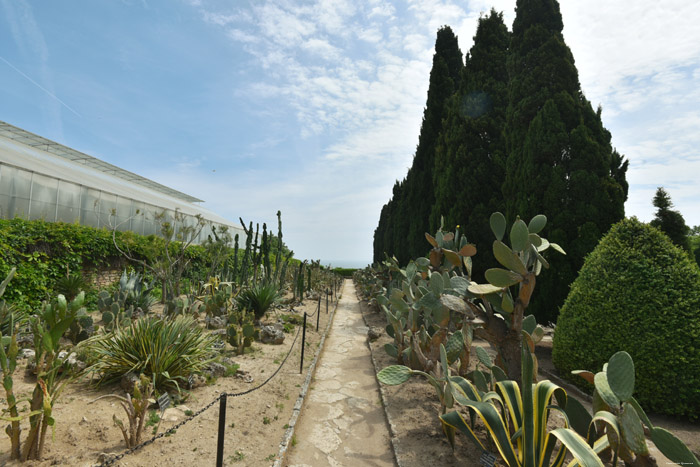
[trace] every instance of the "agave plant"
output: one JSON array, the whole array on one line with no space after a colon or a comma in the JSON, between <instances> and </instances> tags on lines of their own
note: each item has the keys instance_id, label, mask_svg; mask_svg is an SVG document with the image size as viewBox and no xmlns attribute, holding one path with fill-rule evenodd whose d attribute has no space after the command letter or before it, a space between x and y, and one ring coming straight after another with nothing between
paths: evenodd
<instances>
[{"instance_id":1,"label":"agave plant","mask_svg":"<svg viewBox=\"0 0 700 467\"><path fill-rule=\"evenodd\" d=\"M172 320L167 320L156 317L142 317L130 326L116 329L114 333L95 337L87 341L91 362L87 370L98 376L98 385L112 383L128 373L148 376L157 391L172 389L180 390L180 384L186 381L189 375L200 372L203 367L213 359L213 344L217 336L205 334L191 316L179 316Z\"/></svg>"},{"instance_id":2,"label":"agave plant","mask_svg":"<svg viewBox=\"0 0 700 467\"><path fill-rule=\"evenodd\" d=\"M500 455L509 467L563 466L567 449L580 465L587 467L604 466L597 454L610 447L607 437L599 438L591 447L583 437L569 427L569 419L564 415L564 426L549 431L547 422L552 411L563 413L567 403L567 394L562 388L547 380L532 384L533 362L527 346L523 343L522 352L522 388L513 380L500 381L496 383L496 391L483 394L473 387L465 392L469 399L456 398L455 400L472 411L482 420ZM475 434L473 430L473 423L467 423L460 412L454 411L440 416L445 432L454 447L454 431L460 431L485 451L484 445ZM557 447L557 439L562 443Z\"/></svg>"},{"instance_id":3,"label":"agave plant","mask_svg":"<svg viewBox=\"0 0 700 467\"><path fill-rule=\"evenodd\" d=\"M253 312L257 320L261 319L269 308L279 299L280 295L279 290L275 284L262 282L242 291L237 297L236 300L239 308L248 310Z\"/></svg>"}]
</instances>

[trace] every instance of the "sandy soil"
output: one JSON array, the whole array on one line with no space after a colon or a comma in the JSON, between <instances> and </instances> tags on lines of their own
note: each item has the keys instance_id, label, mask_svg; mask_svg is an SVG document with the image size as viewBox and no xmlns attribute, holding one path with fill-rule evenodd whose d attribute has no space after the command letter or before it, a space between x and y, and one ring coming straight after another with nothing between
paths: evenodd
<instances>
[{"instance_id":1,"label":"sandy soil","mask_svg":"<svg viewBox=\"0 0 700 467\"><path fill-rule=\"evenodd\" d=\"M452 466L477 466L482 452L461 434L457 433L457 447L453 453L442 431L438 417L439 413L439 404L434 389L425 380L415 377L400 386L382 386L382 390L394 433L394 444L396 448L399 465L407 467L431 465ZM665 416L649 414L652 423L669 430L685 442L696 455L700 458L700 423L694 423ZM546 370L540 374L541 379L549 379L559 384L586 404L579 390L557 378L556 370L551 362L551 341L541 343L536 349L540 370ZM370 344L376 366L380 369L396 363L395 359L387 355L383 348L384 344L392 342L391 338L385 334ZM369 306L366 301L360 301L367 326L385 328L387 319L373 306ZM477 426L477 435L491 452L498 452L480 423ZM661 466L669 462L657 452L652 451ZM474 345L481 345L488 349L488 343L476 340Z\"/></svg>"},{"instance_id":2,"label":"sandy soil","mask_svg":"<svg viewBox=\"0 0 700 467\"><path fill-rule=\"evenodd\" d=\"M319 333L315 331L316 317L310 319L307 327L304 374L299 373L301 335L286 363L276 377L259 390L241 397L228 398L224 455L224 465L269 466L274 462L307 370L318 349L320 338L330 315L325 313L325 299L321 307ZM98 390L89 385L89 381L79 381L69 385L54 407L56 426L54 438L48 432L43 460L21 464L9 461L10 442L7 436L0 437L0 465L61 466L86 466L98 464L108 456L119 454L126 449L121 433L112 420L113 414L126 421L123 410L115 399L104 399L87 404L100 396L112 393L124 395L123 391L116 385ZM125 457L112 465L125 466L174 466L211 465L215 463L216 454L219 401L213 406L172 433ZM241 377L220 377L211 384L192 390L189 399L182 404L167 411L159 429L160 434L189 416L184 413L190 410L195 412L217 398L222 392L233 393L245 391L260 384L277 369L289 350L295 334L287 334L284 343L280 345L254 343L252 352L238 357L227 343L222 352L240 365L240 370L252 376L253 382L247 382ZM26 359L15 372L15 394L29 397L36 381L34 377L25 376ZM294 306L294 313L302 315L304 311L310 314L316 312L317 301L306 299L303 306ZM290 312L289 306L268 313L270 322L275 322L277 314ZM144 431L143 441L152 437L153 426ZM329 312L335 304L329 303Z\"/></svg>"},{"instance_id":3,"label":"sandy soil","mask_svg":"<svg viewBox=\"0 0 700 467\"><path fill-rule=\"evenodd\" d=\"M440 408L435 389L422 378L414 377L405 383L397 386L380 385L395 437L394 443L399 464L404 467L422 467L430 465L449 466L476 466L482 451L476 448L472 443L457 441L457 447L453 452L442 430L439 418ZM373 357L378 370L396 364L396 360L388 355L383 348L385 344L394 341L384 333L380 338L370 343ZM367 302L361 300L362 313L368 326L385 328L387 319L373 307L368 306ZM481 438L486 439L485 432Z\"/></svg>"}]
</instances>

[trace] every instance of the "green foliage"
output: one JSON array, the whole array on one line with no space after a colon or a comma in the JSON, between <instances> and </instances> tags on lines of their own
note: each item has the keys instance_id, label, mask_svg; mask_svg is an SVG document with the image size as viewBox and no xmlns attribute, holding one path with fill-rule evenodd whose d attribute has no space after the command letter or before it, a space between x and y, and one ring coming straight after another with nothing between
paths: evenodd
<instances>
[{"instance_id":1,"label":"green foliage","mask_svg":"<svg viewBox=\"0 0 700 467\"><path fill-rule=\"evenodd\" d=\"M381 261L385 253L396 258L401 266L421 254L422 233L433 229L441 215L447 215L447 226L465 225L472 234L470 241L480 249L489 244L489 232L477 221L495 210L505 212L511 220L517 215L530 218L540 209L550 215L549 226L543 234L553 241L567 246L568 256L552 258L555 273L544 276L537 284L541 291L529 307L539 322L555 321L568 289L584 259L611 225L623 218L628 188L626 180L627 161L611 147L611 134L603 127L600 109L594 110L581 90L573 57L562 36L563 24L557 1L518 1L512 35L508 33L500 15L494 12L480 19L475 39L460 81L446 70L452 70L436 46L428 98L416 156L405 179L395 183L391 199L382 209L374 238L374 262ZM481 262L473 272L478 280L493 263Z\"/></svg>"},{"instance_id":2,"label":"green foliage","mask_svg":"<svg viewBox=\"0 0 700 467\"><path fill-rule=\"evenodd\" d=\"M143 236L128 232L115 232L76 224L52 223L39 220L29 221L19 218L0 220L0 275L5 276L12 267L16 267L16 280L12 282L4 297L18 308L28 311L40 308L42 302L55 292L67 292L71 290L60 288L59 282L65 280L67 268L71 272L70 277L81 275L80 271L85 272L84 278L99 269L125 265L141 268L139 261L155 263L163 252L166 244L163 238L152 235ZM203 246L191 245L186 250L187 268L182 272L183 278L198 279L207 272L209 255ZM123 257L113 243L112 233L121 249L129 252L131 260ZM87 287L83 289L89 297L96 294ZM172 241L170 254L176 254Z\"/></svg>"},{"instance_id":3,"label":"green foliage","mask_svg":"<svg viewBox=\"0 0 700 467\"><path fill-rule=\"evenodd\" d=\"M20 417L16 408L16 400L12 391L13 381L13 373L16 366L17 348L16 337L17 328L11 325L11 336L1 337L0 357L3 374L3 384L5 388L9 407L11 425L5 430L11 439L11 458L25 460L42 458L45 436L49 426L54 427L53 409L67 382L72 378L71 371L67 368L63 359L59 358L61 348L60 339L83 310L84 293L82 291L73 301L68 302L62 294L50 302L45 302L40 310L29 318L29 328L33 336L37 380L31 399L28 398L30 413ZM25 416L29 418L29 428L24 445L20 453L20 427L18 422ZM11 277L12 272L2 285L3 290Z\"/></svg>"},{"instance_id":4,"label":"green foliage","mask_svg":"<svg viewBox=\"0 0 700 467\"><path fill-rule=\"evenodd\" d=\"M261 282L241 291L236 298L237 305L239 309L244 309L253 312L256 320L262 319L267 311L273 306L280 297L279 291L276 285L272 283Z\"/></svg>"},{"instance_id":5,"label":"green foliage","mask_svg":"<svg viewBox=\"0 0 700 467\"><path fill-rule=\"evenodd\" d=\"M405 269L401 269L394 258L385 261L390 276L397 277L386 284L388 290L383 288L376 290L376 300L387 319L387 333L394 339L394 343L385 345L385 350L400 363L429 372L437 366L440 344L447 346L449 364L459 360L459 375L466 374L473 334L487 340L497 352L496 365L512 379L519 380L521 340L525 340L531 351L544 334L533 316L524 315L535 288L536 278L549 264L542 255L550 248L564 254L562 248L537 234L545 227L547 220L544 215L537 215L527 224L518 218L511 227L509 237L512 248L503 242L507 224L504 216L497 211L490 217L490 225L497 240L493 242L493 254L500 267L486 270L487 284L479 284L469 279L476 250L457 229L455 233L439 230L435 236L425 235L432 248L428 256L411 261ZM480 326L471 326L475 318L479 319Z\"/></svg>"},{"instance_id":6,"label":"green foliage","mask_svg":"<svg viewBox=\"0 0 700 467\"><path fill-rule=\"evenodd\" d=\"M74 319L65 335L74 344L84 341L94 334L96 327L91 316L88 315L84 308L78 311L75 321Z\"/></svg>"},{"instance_id":7,"label":"green foliage","mask_svg":"<svg viewBox=\"0 0 700 467\"><path fill-rule=\"evenodd\" d=\"M159 418L155 411L150 412L148 424L144 424L148 412L149 400L153 394L153 387L149 380L146 376L141 375L140 379L134 384L133 395L127 393L125 397L114 395L102 396L105 397L110 397L118 399L127 416L129 427L127 429L123 422L114 415L113 418L114 423L121 431L128 449L140 444L142 433L144 426L149 426L158 422ZM153 416L158 417L152 424Z\"/></svg>"},{"instance_id":8,"label":"green foliage","mask_svg":"<svg viewBox=\"0 0 700 467\"><path fill-rule=\"evenodd\" d=\"M467 408L484 423L489 434L504 462L510 467L543 465L557 467L565 464L567 449L582 466L604 466L596 454L606 448L605 443L587 445L586 440L569 427L568 419L564 418L564 426L552 430L548 424L551 411L556 410L562 412L567 405L567 395L564 389L546 380L533 384L532 376L533 372L531 355L526 346L522 347L522 386L511 380L497 382L495 391L484 393L466 381L460 386L464 389L463 397L457 397L456 401ZM485 447L476 435L474 429L474 415L470 424L465 420L460 412L456 411L440 416L449 441L454 446L454 432L459 430L484 451ZM560 441L559 446L555 445L556 441Z\"/></svg>"},{"instance_id":9,"label":"green foliage","mask_svg":"<svg viewBox=\"0 0 700 467\"><path fill-rule=\"evenodd\" d=\"M152 288L142 278L139 274L134 272L128 273L124 271L121 277L117 288L112 295L105 291L100 291L98 295L97 305L99 310L102 314L103 323L107 329L111 329L116 326L128 325L131 319L148 312L155 301L151 293Z\"/></svg>"},{"instance_id":10,"label":"green foliage","mask_svg":"<svg viewBox=\"0 0 700 467\"><path fill-rule=\"evenodd\" d=\"M655 217L650 223L652 226L656 227L665 233L671 240L676 245L688 251L691 251L689 240L690 229L686 224L684 219L680 212L672 209L673 205L670 196L663 187L659 187L657 190L653 200L653 204L657 209Z\"/></svg>"},{"instance_id":11,"label":"green foliage","mask_svg":"<svg viewBox=\"0 0 700 467\"><path fill-rule=\"evenodd\" d=\"M245 348L252 346L253 341L259 338L259 331L254 326L252 313L247 312L246 308L241 308L230 313L228 320L229 323L227 327L226 334L228 343L235 349L238 355L243 355Z\"/></svg>"},{"instance_id":12,"label":"green foliage","mask_svg":"<svg viewBox=\"0 0 700 467\"><path fill-rule=\"evenodd\" d=\"M597 439L606 436L613 456L612 465L617 465L618 456L627 465L656 465L647 448L645 433L649 436L659 450L673 463L695 465L700 463L690 450L677 438L666 430L653 426L641 406L633 397L635 382L635 369L632 357L627 352L621 351L615 353L603 367L603 371L594 374L588 371L580 370L572 372L594 385L593 407L596 413L594 417L584 409L579 408L572 410L567 407L567 414L581 436L588 438L589 443L593 443ZM611 456L609 451L606 456ZM593 424L597 421L597 427Z\"/></svg>"},{"instance_id":13,"label":"green foliage","mask_svg":"<svg viewBox=\"0 0 700 467\"><path fill-rule=\"evenodd\" d=\"M491 212L504 209L501 192L501 186L504 176L505 141L502 129L505 123L508 79L506 61L510 36L501 14L492 10L489 15L480 17L473 45L466 57L466 64L462 74L461 85L455 94L448 100L445 119L436 145L433 181L435 188L435 199L430 216L430 225L438 226L442 215L447 227L462 226L468 229L470 242L476 245L477 249L486 251L492 243L491 232L483 221ZM483 279L484 270L496 264L481 259L472 273L477 279Z\"/></svg>"},{"instance_id":14,"label":"green foliage","mask_svg":"<svg viewBox=\"0 0 700 467\"><path fill-rule=\"evenodd\" d=\"M337 268L333 268L333 272L338 275L345 278L349 278L353 277L353 274L359 269L353 268L345 268L335 267Z\"/></svg>"},{"instance_id":15,"label":"green foliage","mask_svg":"<svg viewBox=\"0 0 700 467\"><path fill-rule=\"evenodd\" d=\"M167 320L155 317L142 317L129 326L115 329L114 333L92 337L87 343L90 355L90 364L87 370L98 377L98 385L107 384L117 381L125 374L130 373L146 375L152 382L156 390L160 392L170 388L180 390L180 386L191 374L199 373L206 364L212 360L213 346L216 336L206 334L190 316L179 316L172 320Z\"/></svg>"},{"instance_id":16,"label":"green foliage","mask_svg":"<svg viewBox=\"0 0 700 467\"><path fill-rule=\"evenodd\" d=\"M56 292L65 296L67 300L71 301L82 291L87 292L91 287L88 281L86 281L80 273L74 274L67 273L66 275L56 280L55 287Z\"/></svg>"},{"instance_id":17,"label":"green foliage","mask_svg":"<svg viewBox=\"0 0 700 467\"><path fill-rule=\"evenodd\" d=\"M231 307L234 296L233 288L231 283L222 283L216 278L210 278L209 282L204 285L203 306L207 317L227 316Z\"/></svg>"},{"instance_id":18,"label":"green foliage","mask_svg":"<svg viewBox=\"0 0 700 467\"><path fill-rule=\"evenodd\" d=\"M668 237L656 229L631 217L616 224L587 258L562 310L554 336L553 361L560 373L565 375L578 368L600 369L610 355L621 349L628 352L634 360L636 372L635 398L651 411L697 418L700 412L700 341L700 270L684 251L672 244Z\"/></svg>"},{"instance_id":19,"label":"green foliage","mask_svg":"<svg viewBox=\"0 0 700 467\"><path fill-rule=\"evenodd\" d=\"M584 259L611 225L623 218L627 189L625 178L627 163L612 147L610 133L603 127L600 109L596 112L581 90L573 56L562 35L563 22L557 1L518 1L508 59L509 83L509 103L504 130L508 155L503 193L508 217L512 218L517 214L528 218L538 211L548 212L550 225L546 232L547 238L567 247L567 256L552 258L552 266L556 273L545 276L538 283L539 293L529 308L539 322L556 321L558 309L564 302L568 289L582 265Z\"/></svg>"},{"instance_id":20,"label":"green foliage","mask_svg":"<svg viewBox=\"0 0 700 467\"><path fill-rule=\"evenodd\" d=\"M18 218L8 220L0 219L0 275L5 276L12 267L16 267L16 280L12 282L6 293L5 298L17 306L26 310L36 309L41 306L41 301L47 299L56 288L55 282L66 276L66 268L72 271L78 271L110 265L119 256L111 242L111 237L108 231L72 224L29 221Z\"/></svg>"},{"instance_id":21,"label":"green foliage","mask_svg":"<svg viewBox=\"0 0 700 467\"><path fill-rule=\"evenodd\" d=\"M430 211L435 198L433 190L433 172L435 156L435 147L445 113L445 103L459 86L463 64L462 54L456 37L450 27L444 26L438 30L436 40L427 98L418 144L412 165L405 179L394 186L392 198L382 211L378 228L375 232L374 261L381 261L385 252L398 258L400 264L406 264L410 258L419 256L423 252L422 233L434 230L429 225Z\"/></svg>"}]
</instances>

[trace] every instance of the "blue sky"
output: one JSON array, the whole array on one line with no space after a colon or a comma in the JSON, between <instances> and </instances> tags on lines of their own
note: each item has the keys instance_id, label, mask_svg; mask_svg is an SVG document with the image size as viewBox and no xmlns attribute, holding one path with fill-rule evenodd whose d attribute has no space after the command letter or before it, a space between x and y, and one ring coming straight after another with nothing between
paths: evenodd
<instances>
[{"instance_id":1,"label":"blue sky","mask_svg":"<svg viewBox=\"0 0 700 467\"><path fill-rule=\"evenodd\" d=\"M301 258L322 259L324 263L370 262L372 239L382 205L389 199L394 181L404 177L416 147L426 95L436 29L449 24L459 37L462 52L469 51L479 15L494 6L511 26L516 0L409 0L390 2L382 0L250 0L246 1L182 0L68 0L60 1L0 0L0 119L205 200L206 207L231 220L250 220L276 225L275 211L282 210L285 240ZM592 103L603 107L603 122L613 135L613 145L630 160L630 193L625 212L648 222L654 216L651 201L657 186L664 186L690 226L700 224L700 6L700 2L643 0L631 1L561 1L565 38L575 57L583 90Z\"/></svg>"}]
</instances>

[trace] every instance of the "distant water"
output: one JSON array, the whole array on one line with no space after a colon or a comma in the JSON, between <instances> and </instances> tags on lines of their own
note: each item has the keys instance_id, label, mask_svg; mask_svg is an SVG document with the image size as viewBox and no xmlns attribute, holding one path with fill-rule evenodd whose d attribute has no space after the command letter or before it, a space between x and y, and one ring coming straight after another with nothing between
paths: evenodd
<instances>
[{"instance_id":1,"label":"distant water","mask_svg":"<svg viewBox=\"0 0 700 467\"><path fill-rule=\"evenodd\" d=\"M370 260L365 261L357 260L322 260L321 263L322 265L326 266L330 264L333 267L350 268L354 268L361 269L371 264Z\"/></svg>"}]
</instances>

